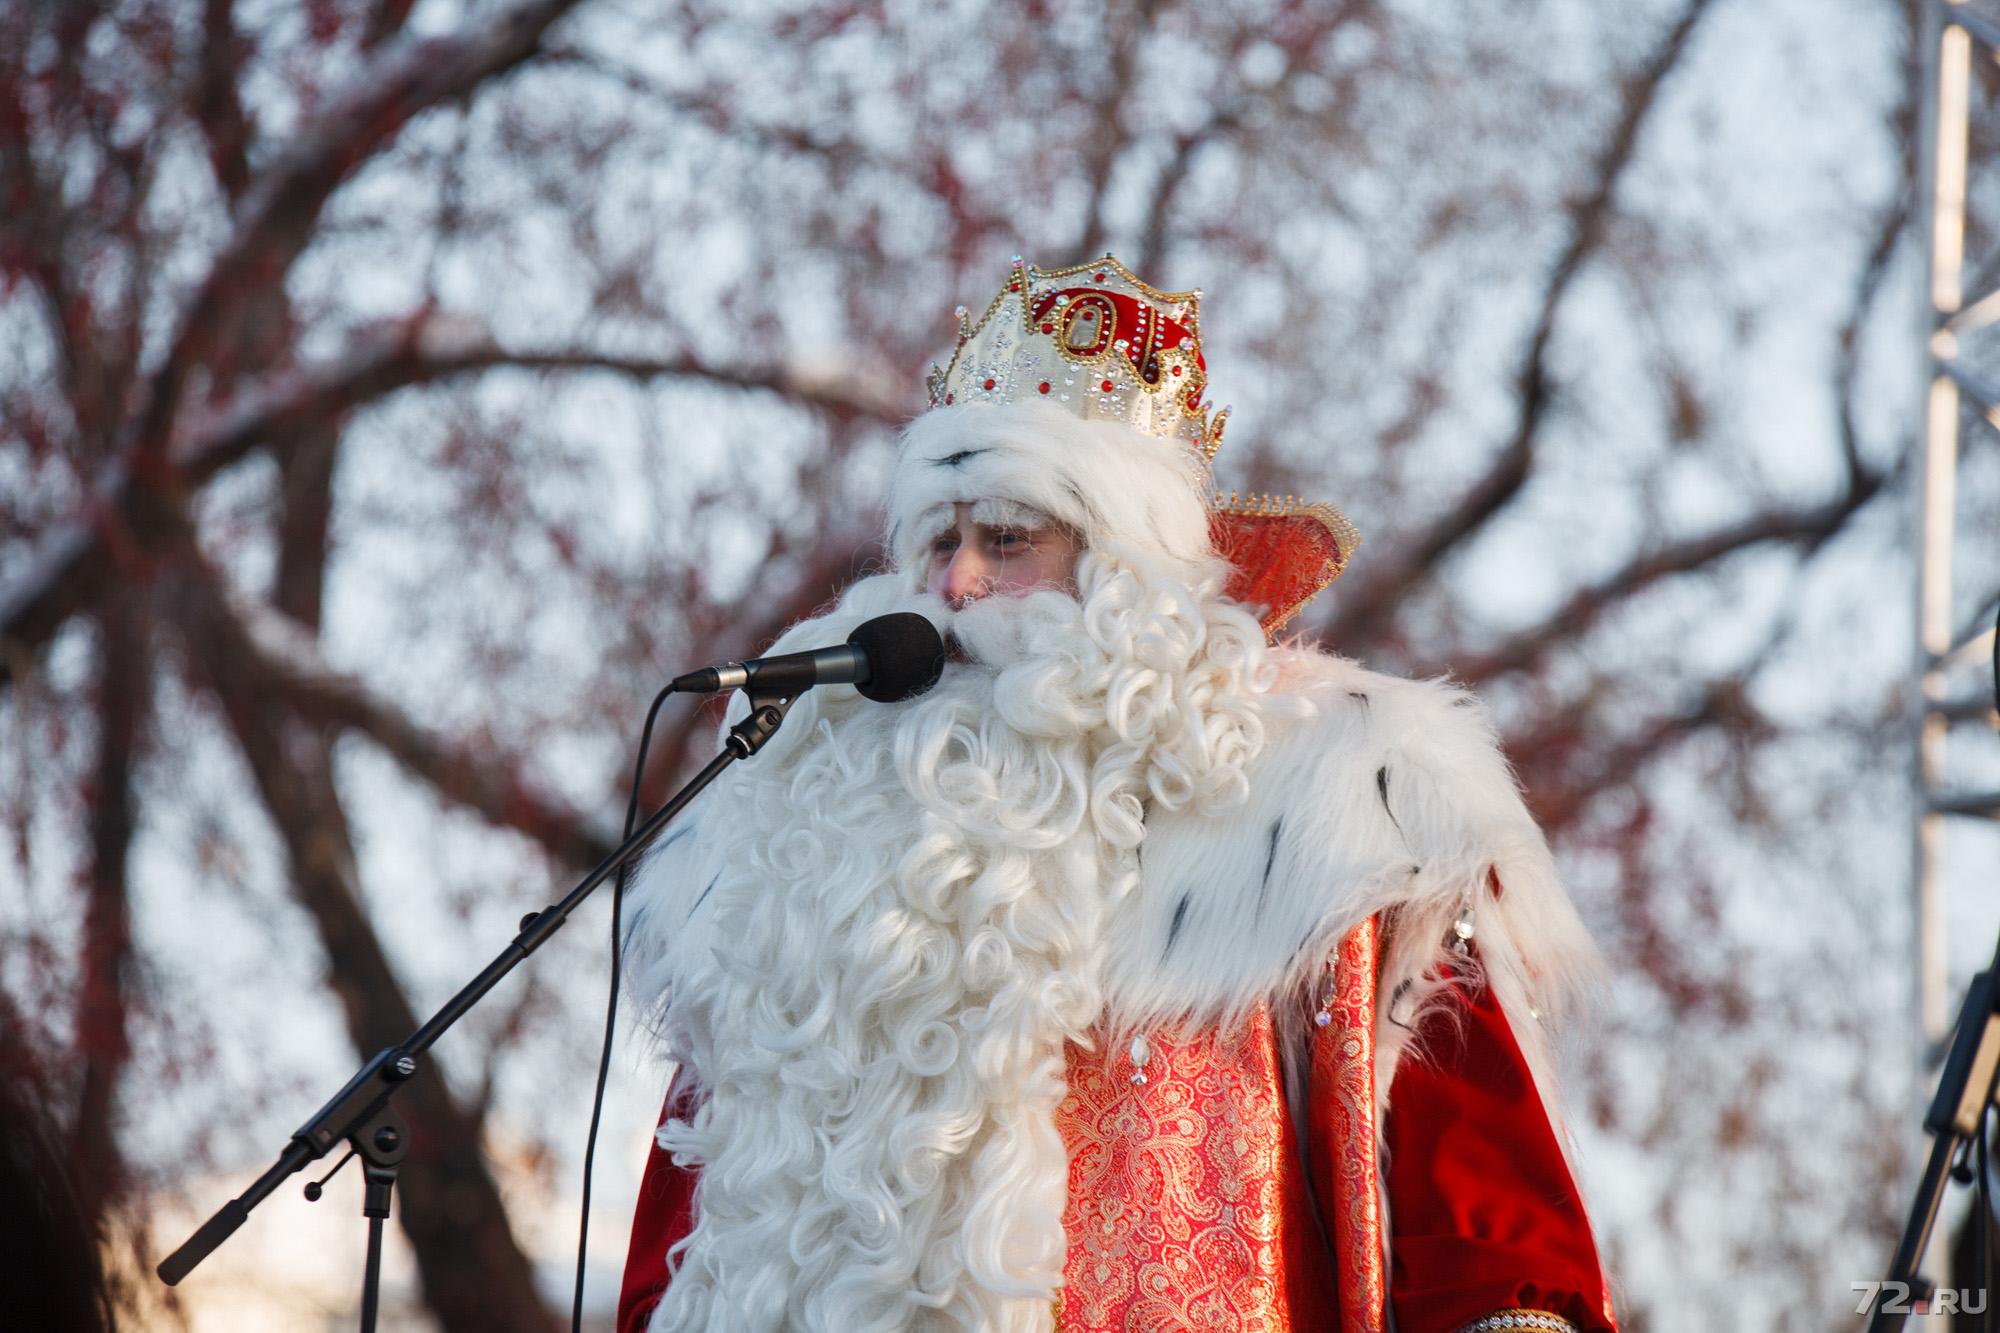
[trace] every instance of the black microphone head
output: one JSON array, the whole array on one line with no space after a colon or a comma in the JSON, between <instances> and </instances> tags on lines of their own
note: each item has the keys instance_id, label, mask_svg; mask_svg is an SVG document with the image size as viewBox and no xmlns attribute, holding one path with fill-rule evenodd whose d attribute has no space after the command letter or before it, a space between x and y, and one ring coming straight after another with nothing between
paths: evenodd
<instances>
[{"instance_id":1,"label":"black microphone head","mask_svg":"<svg viewBox=\"0 0 2000 1333\"><path fill-rule=\"evenodd\" d=\"M945 660L944 642L938 630L926 617L913 612L898 612L875 617L857 627L846 642L860 649L868 661L869 677L866 683L857 683L856 688L863 697L879 702L896 702L922 694L935 685L941 676Z\"/></svg>"}]
</instances>

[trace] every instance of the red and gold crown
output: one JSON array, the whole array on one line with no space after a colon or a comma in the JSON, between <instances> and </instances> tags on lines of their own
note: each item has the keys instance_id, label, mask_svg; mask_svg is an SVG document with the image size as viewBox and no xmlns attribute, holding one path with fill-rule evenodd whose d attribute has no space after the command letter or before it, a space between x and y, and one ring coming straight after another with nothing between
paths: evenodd
<instances>
[{"instance_id":1,"label":"red and gold crown","mask_svg":"<svg viewBox=\"0 0 2000 1333\"><path fill-rule=\"evenodd\" d=\"M928 381L931 406L1047 400L1087 420L1116 420L1152 436L1185 442L1211 463L1221 443L1229 409L1212 413L1198 321L1202 291L1165 292L1148 285L1108 253L1096 263L1045 271L1014 257L1008 281L975 322L959 307L957 340L947 365L933 368ZM1264 607L1263 625L1273 635L1340 574L1361 537L1350 521L1333 506L1271 496L1236 497L1209 501L1211 546L1235 568L1227 591L1239 601Z\"/></svg>"},{"instance_id":2,"label":"red and gold crown","mask_svg":"<svg viewBox=\"0 0 2000 1333\"><path fill-rule=\"evenodd\" d=\"M1211 460L1221 441L1228 410L1210 414L1199 326L1200 291L1164 292L1149 286L1109 254L1093 264L1043 271L1015 256L1008 281L975 322L961 306L957 341L948 364L929 376L930 406L1048 399L1084 418L1117 420L1153 436L1183 439Z\"/></svg>"}]
</instances>

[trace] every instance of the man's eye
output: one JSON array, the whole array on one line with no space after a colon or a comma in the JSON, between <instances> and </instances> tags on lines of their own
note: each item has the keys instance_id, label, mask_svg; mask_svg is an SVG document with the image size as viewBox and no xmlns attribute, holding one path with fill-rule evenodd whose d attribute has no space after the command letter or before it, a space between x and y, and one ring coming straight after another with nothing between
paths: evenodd
<instances>
[{"instance_id":1,"label":"man's eye","mask_svg":"<svg viewBox=\"0 0 2000 1333\"><path fill-rule=\"evenodd\" d=\"M1019 550L1029 545L1029 540L1025 534L1010 530L1002 530L995 533L993 537L993 544L998 548L1004 550Z\"/></svg>"},{"instance_id":2,"label":"man's eye","mask_svg":"<svg viewBox=\"0 0 2000 1333\"><path fill-rule=\"evenodd\" d=\"M947 535L933 539L930 549L933 556L941 556L948 555L954 551L958 544L955 537Z\"/></svg>"}]
</instances>

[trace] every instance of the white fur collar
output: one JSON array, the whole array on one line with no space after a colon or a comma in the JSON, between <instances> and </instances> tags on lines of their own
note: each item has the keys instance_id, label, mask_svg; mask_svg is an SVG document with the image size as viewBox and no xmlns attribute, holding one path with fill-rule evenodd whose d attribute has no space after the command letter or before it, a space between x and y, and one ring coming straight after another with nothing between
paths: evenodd
<instances>
[{"instance_id":1,"label":"white fur collar","mask_svg":"<svg viewBox=\"0 0 2000 1333\"><path fill-rule=\"evenodd\" d=\"M1444 960L1452 924L1470 902L1482 963L1554 1116L1554 1069L1545 1027L1597 970L1596 952L1557 877L1545 839L1530 817L1483 710L1474 697L1447 684L1391 678L1325 653L1279 649L1280 691L1309 703L1312 716L1296 724L1276 723L1250 773L1249 802L1224 814L1154 813L1142 849L1142 888L1122 903L1107 931L1104 987L1110 1020L1119 1029L1183 1022L1228 1023L1262 1001L1298 996L1355 923L1386 909L1395 919L1379 981L1377 1097L1386 1100L1395 1062L1407 1043L1410 1017L1436 987L1424 974ZM1496 901L1489 870L1503 888Z\"/></svg>"}]
</instances>

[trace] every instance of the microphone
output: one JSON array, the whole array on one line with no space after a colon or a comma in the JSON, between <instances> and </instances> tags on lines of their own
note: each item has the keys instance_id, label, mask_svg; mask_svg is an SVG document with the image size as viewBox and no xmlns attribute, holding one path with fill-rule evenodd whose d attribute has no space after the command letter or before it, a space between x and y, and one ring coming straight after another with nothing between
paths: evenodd
<instances>
[{"instance_id":1,"label":"microphone","mask_svg":"<svg viewBox=\"0 0 2000 1333\"><path fill-rule=\"evenodd\" d=\"M675 677L670 688L680 693L709 693L755 687L793 697L814 685L852 683L864 697L877 702L898 702L924 693L939 681L946 656L941 636L929 620L914 612L897 612L872 618L856 628L844 645L726 663Z\"/></svg>"}]
</instances>

